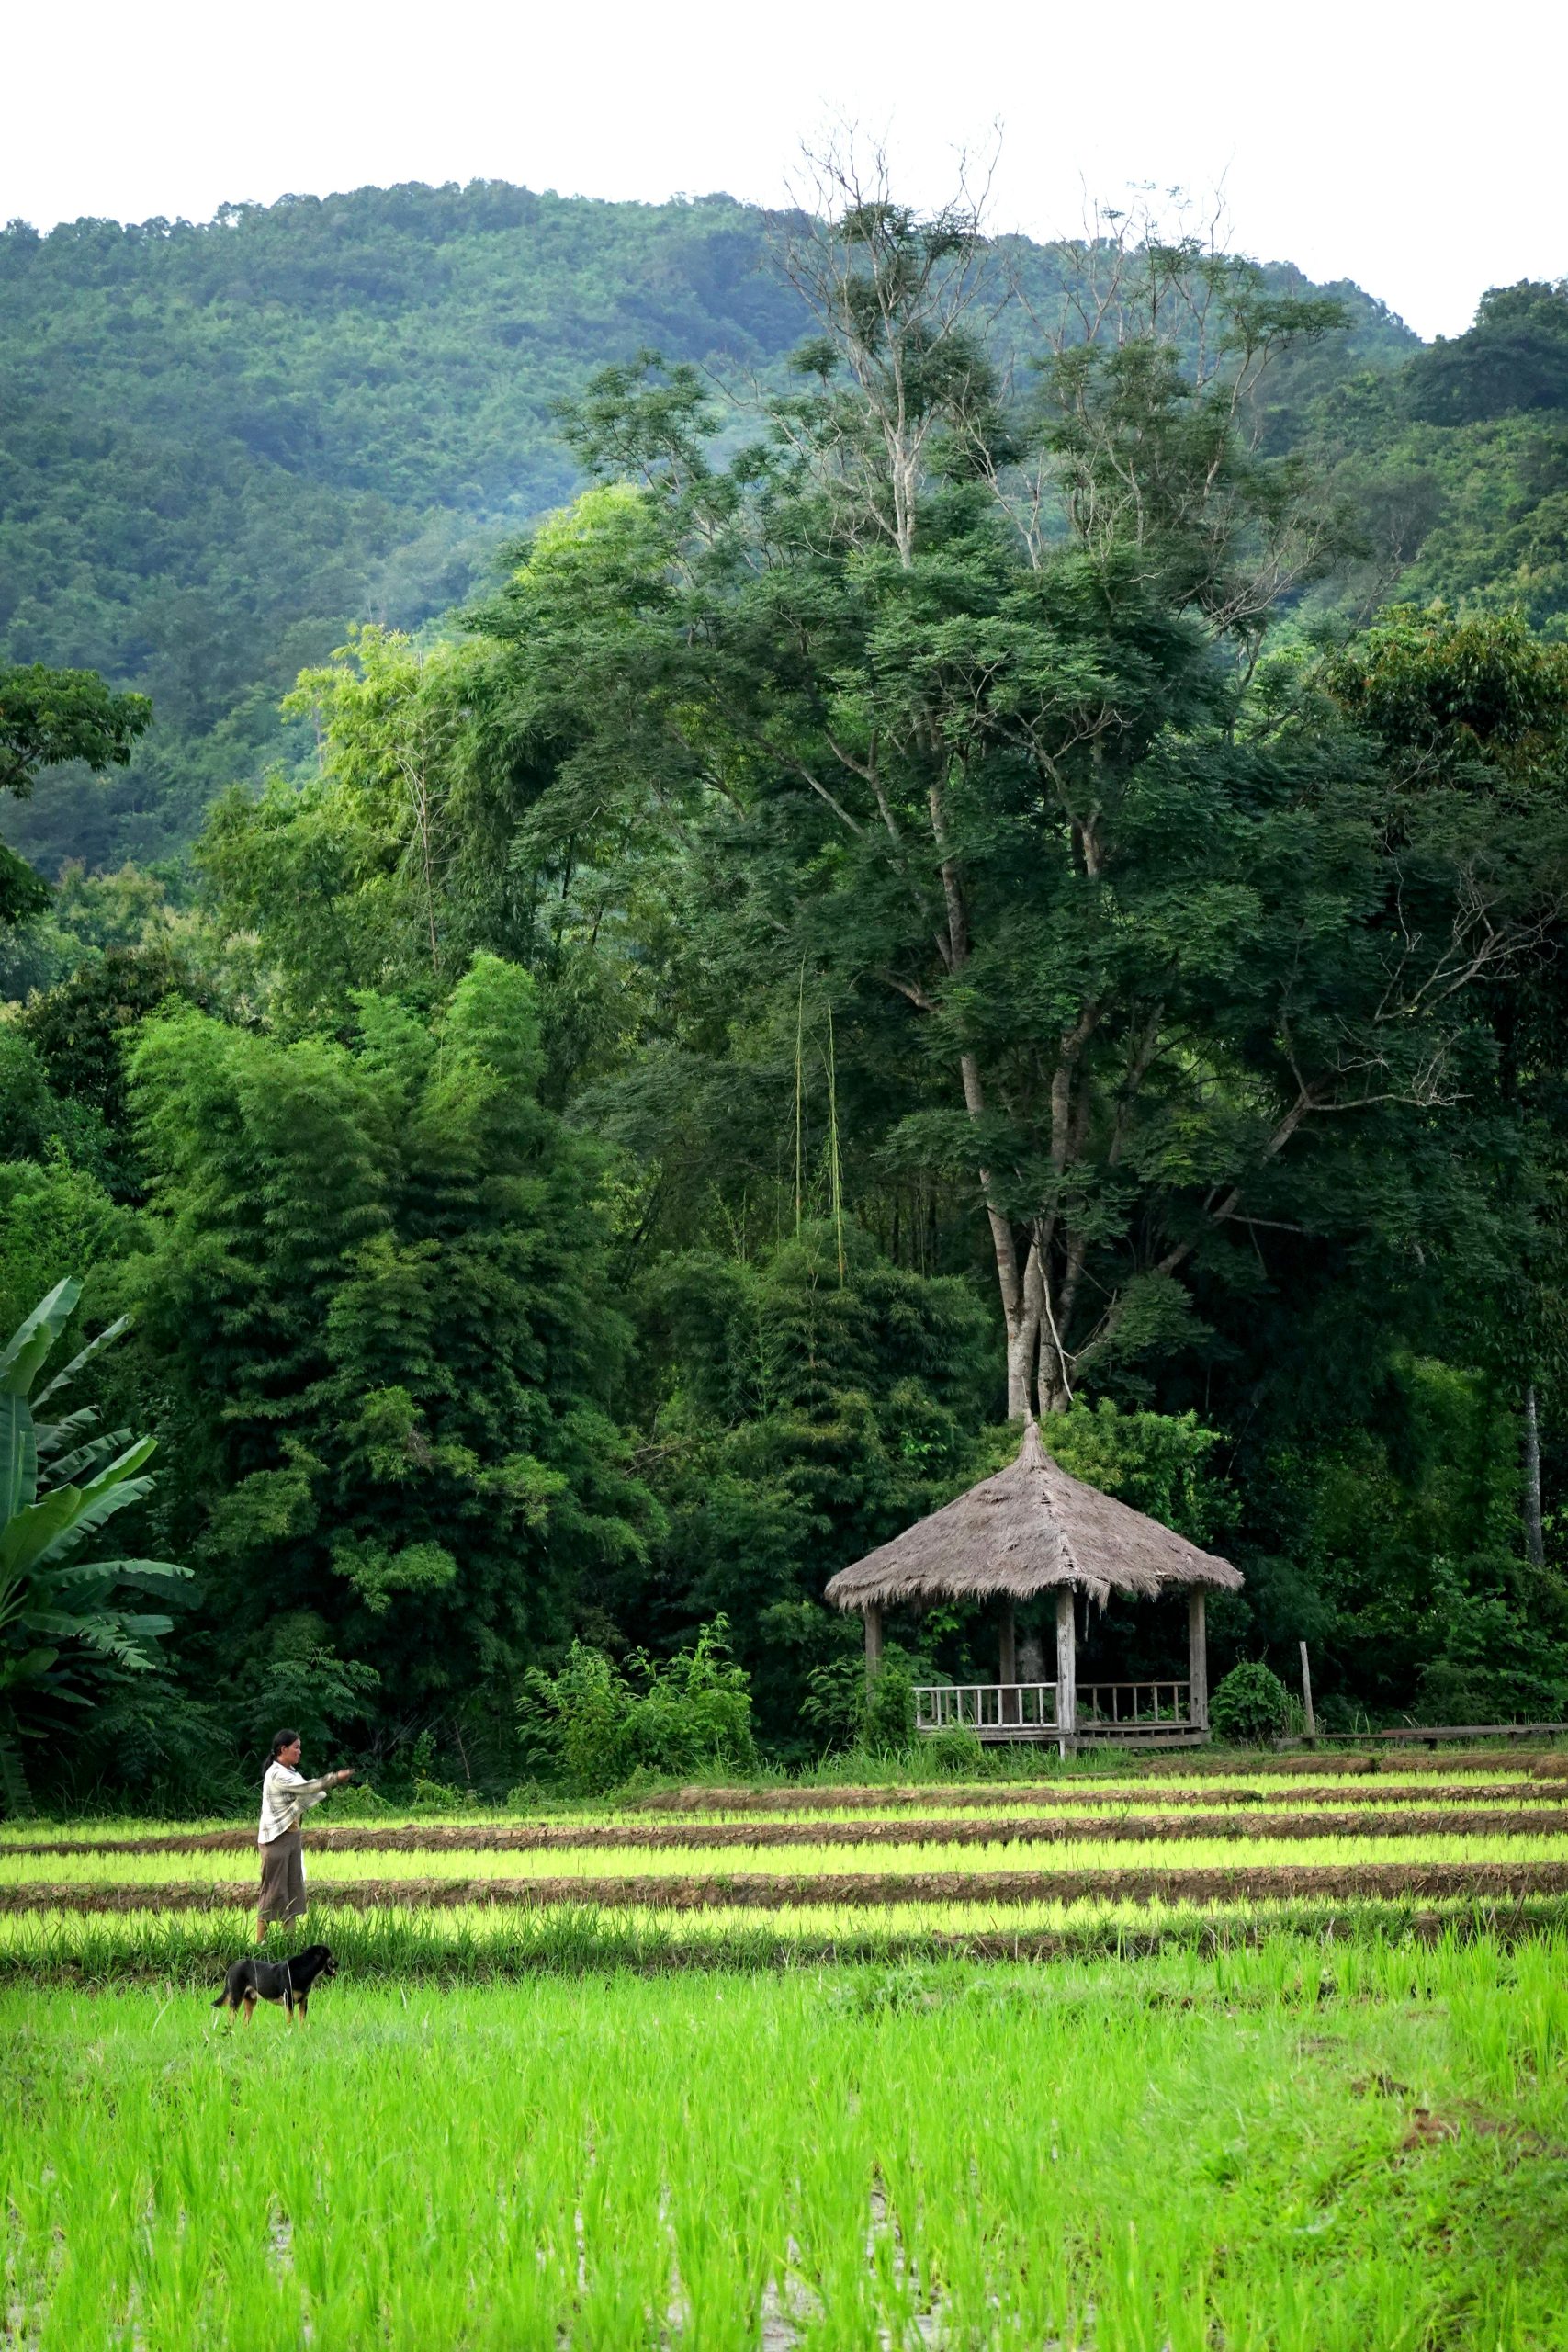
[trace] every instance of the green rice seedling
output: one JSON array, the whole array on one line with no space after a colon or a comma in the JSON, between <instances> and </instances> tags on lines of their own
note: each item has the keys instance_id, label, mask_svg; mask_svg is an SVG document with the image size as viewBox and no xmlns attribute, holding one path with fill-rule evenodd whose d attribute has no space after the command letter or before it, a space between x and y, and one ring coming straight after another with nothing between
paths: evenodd
<instances>
[{"instance_id":1,"label":"green rice seedling","mask_svg":"<svg viewBox=\"0 0 1568 2352\"><path fill-rule=\"evenodd\" d=\"M1033 1838L1051 1841L1174 1838L1259 1838L1268 1836L1326 1836L1434 1835L1469 1828L1515 1835L1526 1828L1568 1830L1567 1781L1560 1797L1533 1783L1513 1784L1506 1798L1492 1791L1404 1788L1387 1792L1383 1801L1335 1802L1334 1792L1290 1791L1284 1799L1255 1790L1234 1790L1222 1804L1206 1792L1162 1792L1150 1799L1106 1794L1094 1811L992 1806L945 1809L939 1814L822 1811L788 1818L750 1814L737 1819L678 1817L633 1821L468 1822L457 1826L400 1823L316 1828L309 1842L318 1855L589 1850L734 1851L824 1844L896 1846L935 1843L997 1844ZM180 1854L249 1854L254 1841L249 1828L81 1839L47 1834L0 1848L0 1867L51 1860L96 1866L122 1856L133 1863Z\"/></svg>"},{"instance_id":2,"label":"green rice seedling","mask_svg":"<svg viewBox=\"0 0 1568 2352\"><path fill-rule=\"evenodd\" d=\"M1529 1781L1529 1758L1503 1751L1471 1750L1416 1762L1406 1756L1383 1763L1376 1773L1335 1771L1330 1758L1243 1758L1219 1762L1183 1757L1179 1770L1155 1769L1155 1758L1128 1760L1105 1755L1011 1774L1000 1770L978 1784L910 1779L907 1766L881 1788L841 1784L830 1779L803 1783L763 1780L744 1790L683 1791L660 1798L604 1799L593 1804L531 1791L526 1808L477 1806L448 1813L388 1807L375 1815L376 1825L455 1829L503 1826L529 1818L569 1826L648 1817L705 1820L794 1819L805 1812L848 1818L863 1813L1024 1811L1048 1803L1070 1807L1122 1802L1144 1811L1195 1801L1222 1807L1254 1799L1275 1810L1314 1800L1336 1809L1388 1804L1401 1792L1426 1803L1425 1791L1441 1783L1443 1804L1461 1802L1461 1789L1482 1803L1491 1794L1551 1800L1556 1783ZM0 1849L50 1837L89 1847L140 1836L151 1838L184 1832L230 1831L244 1837L254 1830L254 1810L238 1815L183 1820L118 1815L50 1824L35 1819L0 1823Z\"/></svg>"},{"instance_id":3,"label":"green rice seedling","mask_svg":"<svg viewBox=\"0 0 1568 2352\"><path fill-rule=\"evenodd\" d=\"M326 1939L355 1981L491 1983L623 1969L650 1973L729 1968L780 1970L856 1962L873 1972L861 1981L877 1999L876 1966L929 1962L953 1952L1057 1962L1096 1952L1114 1962L1158 1951L1289 1950L1285 1973L1313 1974L1302 1954L1317 1945L1333 1956L1373 1942L1416 1949L1450 1934L1461 1940L1489 1934L1517 1943L1557 1933L1568 1921L1568 1897L1532 1897L1503 1906L1465 1903L1257 1901L1213 1905L1116 1902L910 1905L893 1909L824 1904L773 1912L719 1908L683 1916L627 1906L342 1911L318 1904L303 1934ZM214 1992L230 1960L247 1948L253 1924L245 1911L173 1914L150 1911L108 1915L25 1914L0 1918L0 1982L118 1989L138 1983Z\"/></svg>"},{"instance_id":4,"label":"green rice seedling","mask_svg":"<svg viewBox=\"0 0 1568 2352\"><path fill-rule=\"evenodd\" d=\"M319 1887L453 1880L515 1883L700 1880L715 1886L742 1879L776 1878L793 1883L873 1874L885 1880L939 1873L960 1877L998 1871L1056 1872L1308 1869L1317 1866L1437 1865L1446 1863L1551 1863L1568 1857L1568 1820L1553 1814L1526 1834L1500 1834L1483 1828L1431 1834L1247 1839L1244 1847L1224 1836L1127 1844L1093 1839L1010 1843L1002 1858L985 1845L954 1844L942 1838L874 1851L823 1843L784 1849L744 1848L717 1854L682 1848L630 1850L574 1848L477 1853L470 1850L344 1852L316 1849L309 1857L309 1878ZM0 1887L239 1885L241 1856L207 1850L190 1854L0 1856Z\"/></svg>"}]
</instances>

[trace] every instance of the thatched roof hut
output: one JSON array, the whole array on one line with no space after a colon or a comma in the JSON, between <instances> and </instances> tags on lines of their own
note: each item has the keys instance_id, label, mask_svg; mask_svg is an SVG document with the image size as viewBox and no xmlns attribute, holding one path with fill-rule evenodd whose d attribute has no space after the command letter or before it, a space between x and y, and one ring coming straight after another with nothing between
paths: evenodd
<instances>
[{"instance_id":1,"label":"thatched roof hut","mask_svg":"<svg viewBox=\"0 0 1568 2352\"><path fill-rule=\"evenodd\" d=\"M1024 1600L1054 1587L1073 1587L1104 1605L1111 1592L1150 1599L1168 1589L1240 1589L1244 1580L1238 1570L1139 1511L1071 1476L1049 1455L1032 1420L1014 1463L829 1579L825 1597L840 1610L998 1596Z\"/></svg>"},{"instance_id":2,"label":"thatched roof hut","mask_svg":"<svg viewBox=\"0 0 1568 2352\"><path fill-rule=\"evenodd\" d=\"M999 1680L996 1686L965 1686L974 1698L936 1690L916 1692L919 1728L937 1730L951 1721L975 1722L983 1736L1065 1736L1077 1729L1074 1591L1105 1605L1111 1593L1146 1600L1175 1589L1187 1593L1189 1608L1188 1682L1149 1685L1156 1726L1169 1692L1169 1714L1196 1734L1207 1723L1206 1592L1240 1589L1245 1579L1230 1562L1204 1552L1161 1523L1071 1476L1047 1453L1036 1424L1030 1422L1015 1462L829 1580L825 1597L840 1610L860 1611L865 1619L868 1671L880 1660L882 1609L953 1599L996 1599L1000 1604ZM1051 1589L1056 1596L1057 1664L1050 1702L1022 1702L1016 1674L1015 1605ZM1116 1723L1120 1690L1130 1690L1134 1719L1142 1704L1137 1685L1103 1685Z\"/></svg>"}]
</instances>

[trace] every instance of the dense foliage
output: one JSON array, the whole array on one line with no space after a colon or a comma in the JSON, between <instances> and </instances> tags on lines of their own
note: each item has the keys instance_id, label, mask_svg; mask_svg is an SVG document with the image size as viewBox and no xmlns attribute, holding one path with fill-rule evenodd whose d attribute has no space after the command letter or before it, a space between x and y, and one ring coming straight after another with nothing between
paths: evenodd
<instances>
[{"instance_id":1,"label":"dense foliage","mask_svg":"<svg viewBox=\"0 0 1568 2352\"><path fill-rule=\"evenodd\" d=\"M158 412L246 500L265 469L300 578L256 560L265 611L212 570L201 593L254 668L200 656L202 700L129 650L136 596L104 559L83 557L74 637L39 591L10 616L17 656L74 661L118 611L109 677L152 683L164 725L126 773L153 842L177 839L220 781L188 869L102 868L127 802L101 799L51 903L4 930L0 1301L18 1313L66 1273L137 1325L114 1376L172 1463L147 1521L197 1581L158 1701L62 1753L62 1772L209 1783L281 1718L366 1751L385 1773L503 1789L530 1770L685 1769L906 1736L911 1679L995 1670L995 1627L956 1606L889 1628L888 1665L868 1707L854 1627L821 1607L825 1578L1004 1459L1028 1410L1071 1469L1238 1560L1247 1591L1213 1611L1217 1668L1312 1650L1321 1714L1561 1715L1568 1705L1568 1592L1562 1543L1562 910L1568 899L1568 655L1551 594L1525 597L1449 492L1555 431L1564 297L1547 288L1491 297L1472 334L1405 359L1386 319L1178 240L1009 250L846 182L829 219L781 223L782 278L753 276L761 222L717 201L651 213L485 191L394 191L130 236L99 229L6 248L17 317L94 266L94 347L173 322L205 408ZM1180 1628L1152 1609L1085 1623L1084 1673L1170 1671ZM584 484L509 550L502 577L438 630L400 631L479 572L482 530ZM354 532L406 550L439 507L465 561L389 597ZM1373 544L1416 435L1429 481L1417 538ZM685 356L695 336L761 379L738 411ZM300 758L256 788L247 770L293 673L284 718ZM99 763L130 752L142 715L118 689L101 695ZM483 340L500 289L537 332ZM209 553L226 505L186 512ZM570 287L583 324L543 332ZM545 407L577 384L550 451Z\"/></svg>"},{"instance_id":2,"label":"dense foliage","mask_svg":"<svg viewBox=\"0 0 1568 2352\"><path fill-rule=\"evenodd\" d=\"M1321 399L1309 431L1315 456L1330 467L1361 518L1361 548L1340 589L1349 608L1361 617L1390 593L1494 613L1516 611L1557 641L1568 634L1568 287L1527 282L1487 294L1469 332L1413 354L1396 372L1354 374Z\"/></svg>"},{"instance_id":3,"label":"dense foliage","mask_svg":"<svg viewBox=\"0 0 1568 2352\"><path fill-rule=\"evenodd\" d=\"M59 670L36 663L0 665L0 793L26 799L40 772L78 763L91 774L111 765L129 766L133 744L151 724L152 707L145 695L113 693L94 672ZM9 848L0 843L0 922L9 927L39 915L48 904L48 893L39 876Z\"/></svg>"},{"instance_id":4,"label":"dense foliage","mask_svg":"<svg viewBox=\"0 0 1568 2352\"><path fill-rule=\"evenodd\" d=\"M214 1572L207 1633L213 1688L226 1687L225 1658L247 1660L250 1695L233 1697L257 1737L273 1717L299 1719L310 1698L334 1728L374 1713L416 1727L435 1709L456 1707L481 1754L526 1658L566 1639L579 1594L641 1552L649 1510L605 1406L625 1329L607 1290L597 1156L536 1101L541 1069L532 981L517 966L479 957L431 1024L388 998L362 996L347 1044L310 1037L286 1044L187 1010L150 1027L132 1069L159 1215L148 1253L130 1269L148 1345L197 1454L175 1521L183 1547Z\"/></svg>"},{"instance_id":5,"label":"dense foliage","mask_svg":"<svg viewBox=\"0 0 1568 2352\"><path fill-rule=\"evenodd\" d=\"M300 668L325 657L357 618L414 628L487 575L501 540L569 493L574 471L551 412L597 368L649 344L736 381L775 366L800 335L799 308L767 260L770 234L762 215L721 195L657 206L603 203L479 181L465 187L412 186L224 208L213 222L77 220L40 236L20 221L0 232L0 660L90 667L152 695L158 722L128 775L99 786L76 771L9 822L8 837L48 871L70 854L100 865L161 857L192 840L211 795L304 738L279 729L276 703ZM1343 289L1358 316L1348 356L1374 364L1408 349L1413 338L1356 288ZM1019 247L1027 288L1046 294L1057 277L1050 249ZM1311 372L1289 390L1292 414L1318 387Z\"/></svg>"}]
</instances>

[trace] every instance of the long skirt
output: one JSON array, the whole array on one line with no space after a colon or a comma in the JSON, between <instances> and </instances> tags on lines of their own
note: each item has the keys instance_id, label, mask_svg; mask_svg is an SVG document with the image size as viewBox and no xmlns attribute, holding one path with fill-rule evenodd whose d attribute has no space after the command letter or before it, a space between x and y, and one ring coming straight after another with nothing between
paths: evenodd
<instances>
[{"instance_id":1,"label":"long skirt","mask_svg":"<svg viewBox=\"0 0 1568 2352\"><path fill-rule=\"evenodd\" d=\"M261 1886L258 1915L262 1921L296 1919L304 1916L306 1904L301 1831L298 1828L282 1834L261 1848Z\"/></svg>"}]
</instances>

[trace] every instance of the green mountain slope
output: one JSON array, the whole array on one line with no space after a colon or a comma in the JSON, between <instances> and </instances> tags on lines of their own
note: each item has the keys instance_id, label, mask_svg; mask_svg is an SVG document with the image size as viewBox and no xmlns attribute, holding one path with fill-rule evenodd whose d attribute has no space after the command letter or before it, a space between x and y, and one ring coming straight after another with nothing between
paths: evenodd
<instances>
[{"instance_id":1,"label":"green mountain slope","mask_svg":"<svg viewBox=\"0 0 1568 2352\"><path fill-rule=\"evenodd\" d=\"M770 269L763 215L722 196L660 206L604 203L480 182L466 187L412 186L227 209L210 224L79 221L41 237L19 223L0 234L0 660L87 667L152 695L157 720L130 768L106 784L66 772L6 816L6 837L46 869L63 857L156 859L188 842L212 793L286 748L275 705L299 668L322 657L360 616L412 627L459 600L517 527L566 495L573 477L550 413L596 367L649 345L731 376L769 369L802 335L799 301ZM1308 407L1349 373L1385 371L1415 345L1406 329L1356 288L1345 287L1354 331L1292 364L1272 386L1271 438L1290 439ZM1055 271L1051 248L1018 244L1015 266L1032 294L1049 294Z\"/></svg>"},{"instance_id":2,"label":"green mountain slope","mask_svg":"<svg viewBox=\"0 0 1568 2352\"><path fill-rule=\"evenodd\" d=\"M1414 354L1396 372L1354 376L1324 396L1312 435L1365 518L1369 549L1365 576L1351 584L1362 606L1394 595L1474 610L1518 609L1549 638L1568 636L1568 286L1527 283L1487 294L1470 332Z\"/></svg>"}]
</instances>

